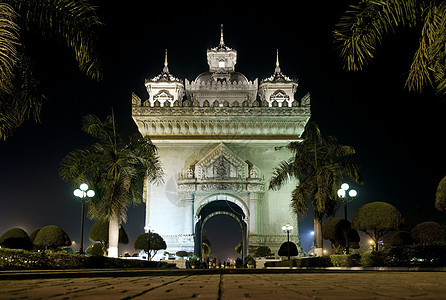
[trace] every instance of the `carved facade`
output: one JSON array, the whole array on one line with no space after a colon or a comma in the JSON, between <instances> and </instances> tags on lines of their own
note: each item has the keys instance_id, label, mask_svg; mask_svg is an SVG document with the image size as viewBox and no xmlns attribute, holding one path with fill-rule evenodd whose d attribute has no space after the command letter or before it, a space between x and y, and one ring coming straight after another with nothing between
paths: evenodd
<instances>
[{"instance_id":1,"label":"carved facade","mask_svg":"<svg viewBox=\"0 0 446 300\"><path fill-rule=\"evenodd\" d=\"M137 95L132 94L132 116L141 133L150 137L159 150L160 159L166 174L163 185L152 185L148 183L145 190L146 212L146 225L151 224L156 232L160 233L166 241L169 253L181 250L193 251L198 226L203 222L203 209L215 201L226 201L239 208L242 216L239 220L244 227L245 253L250 248L262 245L268 246L276 253L281 243L286 242L286 234L280 231L285 222L293 223L296 229L289 238L299 245L298 224L289 207L293 182L278 191L268 191L268 183L274 169L280 161L287 160L291 155L285 147L290 141L299 140L310 115L310 98L308 94L300 100L294 98L298 83L284 75L280 69L277 56L275 73L271 77L261 81L259 86L257 79L250 81L242 74L235 71L237 52L224 44L222 31L219 45L207 51L209 71L201 73L195 80L184 82L171 75L167 66L167 53L162 73L145 82L149 98L143 102ZM232 214L218 211L205 216L206 220L218 213Z\"/></svg>"}]
</instances>

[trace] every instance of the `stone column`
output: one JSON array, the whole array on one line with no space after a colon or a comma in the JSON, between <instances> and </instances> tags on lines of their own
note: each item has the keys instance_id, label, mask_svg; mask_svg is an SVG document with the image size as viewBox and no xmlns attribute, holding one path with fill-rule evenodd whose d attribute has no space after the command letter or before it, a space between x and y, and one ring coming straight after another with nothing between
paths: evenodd
<instances>
[{"instance_id":1,"label":"stone column","mask_svg":"<svg viewBox=\"0 0 446 300\"><path fill-rule=\"evenodd\" d=\"M248 216L249 222L248 233L251 234L260 234L259 229L259 211L260 199L260 195L259 193L251 192L248 197L249 213L250 215Z\"/></svg>"},{"instance_id":2,"label":"stone column","mask_svg":"<svg viewBox=\"0 0 446 300\"><path fill-rule=\"evenodd\" d=\"M183 234L193 234L194 232L194 193L186 193L188 194L184 194L181 203L184 208L184 225Z\"/></svg>"}]
</instances>

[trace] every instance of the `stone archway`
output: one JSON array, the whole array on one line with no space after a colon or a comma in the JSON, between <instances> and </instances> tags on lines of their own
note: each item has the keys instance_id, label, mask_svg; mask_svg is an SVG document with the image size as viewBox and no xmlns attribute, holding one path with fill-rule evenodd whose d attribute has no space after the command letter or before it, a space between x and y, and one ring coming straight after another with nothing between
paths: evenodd
<instances>
[{"instance_id":1,"label":"stone archway","mask_svg":"<svg viewBox=\"0 0 446 300\"><path fill-rule=\"evenodd\" d=\"M202 241L203 230L204 226L209 219L217 215L221 215L222 214L227 215L233 218L239 223L242 235L242 258L243 260L247 253L247 229L246 216L244 210L238 205L234 202L226 200L214 200L204 204L198 210L197 208L195 227L195 241L194 254L201 259L202 257L202 253L201 249ZM211 197L214 199L220 199L217 197Z\"/></svg>"}]
</instances>

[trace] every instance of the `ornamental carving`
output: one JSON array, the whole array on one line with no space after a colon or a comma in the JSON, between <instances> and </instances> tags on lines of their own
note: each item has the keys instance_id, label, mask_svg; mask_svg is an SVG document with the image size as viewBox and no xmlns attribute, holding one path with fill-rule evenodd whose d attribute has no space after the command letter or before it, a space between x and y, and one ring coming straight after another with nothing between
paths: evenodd
<instances>
[{"instance_id":1,"label":"ornamental carving","mask_svg":"<svg viewBox=\"0 0 446 300\"><path fill-rule=\"evenodd\" d=\"M183 170L179 173L178 184L178 192L184 196L191 192L199 193L226 192L228 191L242 193L263 193L265 189L264 177L261 174L260 169L251 163L242 159L230 150L230 149L222 143L216 147L205 155L197 162L193 165Z\"/></svg>"}]
</instances>

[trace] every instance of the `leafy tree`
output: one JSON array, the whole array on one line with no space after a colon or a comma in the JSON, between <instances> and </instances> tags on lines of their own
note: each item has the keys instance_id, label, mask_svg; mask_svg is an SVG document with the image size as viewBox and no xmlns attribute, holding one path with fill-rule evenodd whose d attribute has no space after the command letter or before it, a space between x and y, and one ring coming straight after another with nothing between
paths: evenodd
<instances>
[{"instance_id":1,"label":"leafy tree","mask_svg":"<svg viewBox=\"0 0 446 300\"><path fill-rule=\"evenodd\" d=\"M278 255L281 256L288 256L288 246L289 248L289 256L297 256L298 254L298 252L296 244L292 242L283 242L278 251Z\"/></svg>"},{"instance_id":2,"label":"leafy tree","mask_svg":"<svg viewBox=\"0 0 446 300\"><path fill-rule=\"evenodd\" d=\"M286 147L292 152L293 156L287 161L283 161L275 169L269 185L270 189L277 190L291 179L297 180L298 184L292 193L292 197L291 204L292 208L297 215L302 217L306 215L308 208L307 202L310 202L314 210L314 243L319 255L322 255L322 220L324 216L334 216L339 200L337 195L337 191L342 183L342 179L347 176L359 183L364 182L360 174L358 165L349 158L356 152L353 147L338 144L337 139L332 136L323 138L319 128L315 122L309 122L306 126L303 136L303 142L292 142Z\"/></svg>"},{"instance_id":3,"label":"leafy tree","mask_svg":"<svg viewBox=\"0 0 446 300\"><path fill-rule=\"evenodd\" d=\"M67 234L59 227L55 225L50 225L42 228L38 233L33 243L39 248L47 248L54 249L65 246L71 246L71 240Z\"/></svg>"},{"instance_id":4,"label":"leafy tree","mask_svg":"<svg viewBox=\"0 0 446 300\"><path fill-rule=\"evenodd\" d=\"M269 247L265 246L259 246L255 251L255 257L267 257L271 255L271 249Z\"/></svg>"},{"instance_id":5,"label":"leafy tree","mask_svg":"<svg viewBox=\"0 0 446 300\"><path fill-rule=\"evenodd\" d=\"M390 243L393 246L397 246L408 245L413 243L410 232L406 231L396 231L392 236Z\"/></svg>"},{"instance_id":6,"label":"leafy tree","mask_svg":"<svg viewBox=\"0 0 446 300\"><path fill-rule=\"evenodd\" d=\"M96 52L96 32L100 25L94 8L85 0L6 0L0 2L0 135L0 139L5 139L19 126L25 122L32 119L39 123L41 110L45 98L40 90L39 80L36 76L36 72L33 60L33 55L30 51L34 36L38 35L63 41L74 54L80 70L89 78L97 80L102 77Z\"/></svg>"},{"instance_id":7,"label":"leafy tree","mask_svg":"<svg viewBox=\"0 0 446 300\"><path fill-rule=\"evenodd\" d=\"M19 228L12 228L7 231L0 236L0 246L5 248L18 249L30 250L33 249L33 245L28 235L23 229Z\"/></svg>"},{"instance_id":8,"label":"leafy tree","mask_svg":"<svg viewBox=\"0 0 446 300\"><path fill-rule=\"evenodd\" d=\"M89 147L72 151L62 160L60 173L63 179L76 185L85 182L92 186L96 193L95 197L89 200L88 214L91 219L105 219L109 221L109 245L108 256L117 257L118 251L119 227L122 222L126 222L128 206L142 203L143 191L143 186L145 179L153 182L163 177L157 154L157 149L148 137L144 137L139 133L132 135L128 140L124 140L118 133L114 114L102 120L93 115L84 116L82 129L99 142Z\"/></svg>"},{"instance_id":9,"label":"leafy tree","mask_svg":"<svg viewBox=\"0 0 446 300\"><path fill-rule=\"evenodd\" d=\"M443 212L446 212L446 175L440 182L437 188L436 194L435 207L439 210Z\"/></svg>"},{"instance_id":10,"label":"leafy tree","mask_svg":"<svg viewBox=\"0 0 446 300\"><path fill-rule=\"evenodd\" d=\"M446 232L443 226L435 222L429 221L425 222L419 224L413 228L410 234L412 239L418 243L427 244L434 242L441 241L446 241Z\"/></svg>"},{"instance_id":11,"label":"leafy tree","mask_svg":"<svg viewBox=\"0 0 446 300\"><path fill-rule=\"evenodd\" d=\"M148 251L149 243L149 233L146 233L139 235L134 243L134 248L137 250L143 250L149 253L149 260L160 250L168 248L164 240L160 235L156 233L150 232L150 251Z\"/></svg>"},{"instance_id":12,"label":"leafy tree","mask_svg":"<svg viewBox=\"0 0 446 300\"><path fill-rule=\"evenodd\" d=\"M360 238L356 230L352 229L349 221L342 218L335 218L323 224L322 228L322 232L325 239L329 239L332 245L335 254L341 254L344 249L348 248L359 249L359 244Z\"/></svg>"},{"instance_id":13,"label":"leafy tree","mask_svg":"<svg viewBox=\"0 0 446 300\"><path fill-rule=\"evenodd\" d=\"M390 0L386 1L360 0L354 5L350 5L348 10L342 15L336 26L334 33L335 42L340 46L340 55L344 64L344 68L350 71L357 71L363 69L374 56L384 37L395 33L403 27L412 28L418 32L419 46L414 55L405 86L411 91L421 91L426 87L433 87L437 93L444 95L446 91L446 46L446 1L408 0Z\"/></svg>"},{"instance_id":14,"label":"leafy tree","mask_svg":"<svg viewBox=\"0 0 446 300\"><path fill-rule=\"evenodd\" d=\"M109 240L109 222L106 220L97 220L93 225L89 233L89 238L91 242L99 243L102 247L105 254L108 248ZM129 241L128 236L123 226L120 224L119 233L119 238L118 242L122 244L128 244Z\"/></svg>"},{"instance_id":15,"label":"leafy tree","mask_svg":"<svg viewBox=\"0 0 446 300\"><path fill-rule=\"evenodd\" d=\"M358 209L352 220L352 227L362 231L369 235L376 245L376 250L378 250L378 240L390 231L395 231L400 227L403 221L401 213L391 204L384 202L373 202L364 205Z\"/></svg>"}]
</instances>

